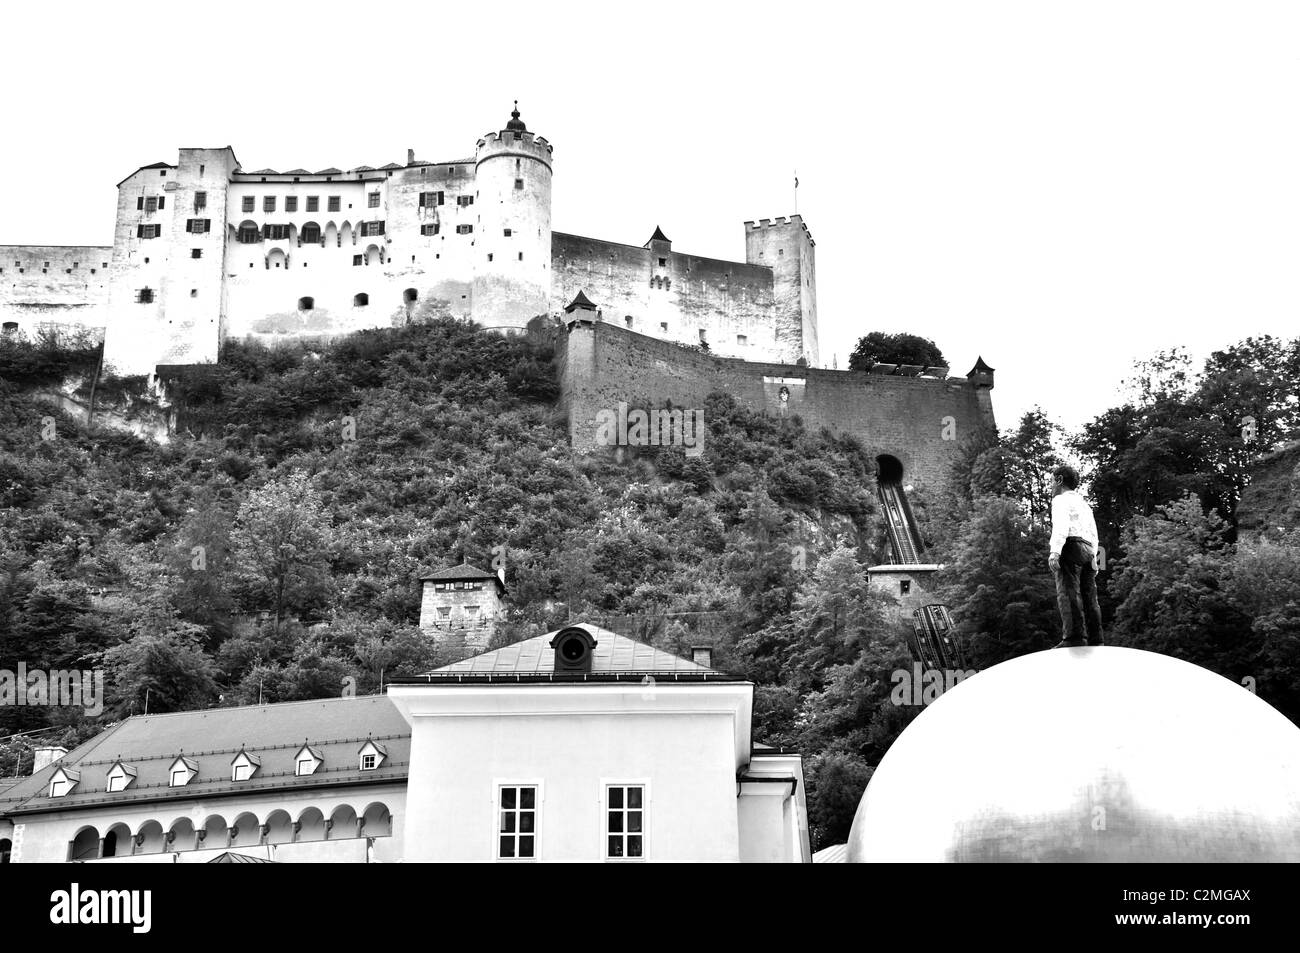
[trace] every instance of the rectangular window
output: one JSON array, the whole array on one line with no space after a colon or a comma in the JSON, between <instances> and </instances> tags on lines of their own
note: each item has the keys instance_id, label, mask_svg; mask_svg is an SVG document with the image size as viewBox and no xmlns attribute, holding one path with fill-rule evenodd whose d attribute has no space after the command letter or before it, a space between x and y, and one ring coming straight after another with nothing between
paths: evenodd
<instances>
[{"instance_id":1,"label":"rectangular window","mask_svg":"<svg viewBox=\"0 0 1300 953\"><path fill-rule=\"evenodd\" d=\"M379 207L380 203L380 193L376 191L368 194L368 207L375 208Z\"/></svg>"},{"instance_id":2,"label":"rectangular window","mask_svg":"<svg viewBox=\"0 0 1300 953\"><path fill-rule=\"evenodd\" d=\"M457 205L462 207L471 206L474 202L474 197L470 195L461 195L457 197Z\"/></svg>"},{"instance_id":3,"label":"rectangular window","mask_svg":"<svg viewBox=\"0 0 1300 953\"><path fill-rule=\"evenodd\" d=\"M192 259L202 259L202 248L191 248L191 255Z\"/></svg>"},{"instance_id":4,"label":"rectangular window","mask_svg":"<svg viewBox=\"0 0 1300 953\"><path fill-rule=\"evenodd\" d=\"M308 196L306 199L306 211L310 213L319 211L319 196Z\"/></svg>"},{"instance_id":5,"label":"rectangular window","mask_svg":"<svg viewBox=\"0 0 1300 953\"><path fill-rule=\"evenodd\" d=\"M360 266L364 264L364 255L353 255L353 266Z\"/></svg>"},{"instance_id":6,"label":"rectangular window","mask_svg":"<svg viewBox=\"0 0 1300 953\"><path fill-rule=\"evenodd\" d=\"M207 193L204 191L197 191L194 195L194 211L203 211L206 207Z\"/></svg>"},{"instance_id":7,"label":"rectangular window","mask_svg":"<svg viewBox=\"0 0 1300 953\"><path fill-rule=\"evenodd\" d=\"M149 197L145 199L145 210L146 214L151 214L157 211L159 201L157 197Z\"/></svg>"},{"instance_id":8,"label":"rectangular window","mask_svg":"<svg viewBox=\"0 0 1300 953\"><path fill-rule=\"evenodd\" d=\"M137 197L137 210L144 210L144 196Z\"/></svg>"},{"instance_id":9,"label":"rectangular window","mask_svg":"<svg viewBox=\"0 0 1300 953\"><path fill-rule=\"evenodd\" d=\"M376 767L376 754L364 754L361 759L361 770L374 770Z\"/></svg>"},{"instance_id":10,"label":"rectangular window","mask_svg":"<svg viewBox=\"0 0 1300 953\"><path fill-rule=\"evenodd\" d=\"M457 225L457 234L471 234L473 230L473 225Z\"/></svg>"},{"instance_id":11,"label":"rectangular window","mask_svg":"<svg viewBox=\"0 0 1300 953\"><path fill-rule=\"evenodd\" d=\"M154 299L154 294L152 289L146 287L138 290L136 299L137 303L152 303Z\"/></svg>"},{"instance_id":12,"label":"rectangular window","mask_svg":"<svg viewBox=\"0 0 1300 953\"><path fill-rule=\"evenodd\" d=\"M165 206L165 197L159 197L158 202L158 209L162 210Z\"/></svg>"},{"instance_id":13,"label":"rectangular window","mask_svg":"<svg viewBox=\"0 0 1300 953\"><path fill-rule=\"evenodd\" d=\"M208 233L210 230L210 219L187 219L187 232L197 234Z\"/></svg>"},{"instance_id":14,"label":"rectangular window","mask_svg":"<svg viewBox=\"0 0 1300 953\"><path fill-rule=\"evenodd\" d=\"M663 267L667 267L667 259L664 257L660 257L658 260L659 266Z\"/></svg>"},{"instance_id":15,"label":"rectangular window","mask_svg":"<svg viewBox=\"0 0 1300 953\"><path fill-rule=\"evenodd\" d=\"M421 227L421 234L425 236L431 236L438 235L441 227L437 224L427 224L422 226Z\"/></svg>"},{"instance_id":16,"label":"rectangular window","mask_svg":"<svg viewBox=\"0 0 1300 953\"><path fill-rule=\"evenodd\" d=\"M287 240L290 236L290 225L271 225L269 224L264 226L264 238L268 240Z\"/></svg>"},{"instance_id":17,"label":"rectangular window","mask_svg":"<svg viewBox=\"0 0 1300 953\"><path fill-rule=\"evenodd\" d=\"M243 213L251 213L255 211L255 197L251 196L243 196L241 202L241 208Z\"/></svg>"},{"instance_id":18,"label":"rectangular window","mask_svg":"<svg viewBox=\"0 0 1300 953\"><path fill-rule=\"evenodd\" d=\"M607 787L606 815L607 859L638 859L644 857L644 788L639 785L615 785Z\"/></svg>"},{"instance_id":19,"label":"rectangular window","mask_svg":"<svg viewBox=\"0 0 1300 953\"><path fill-rule=\"evenodd\" d=\"M340 211L341 198L338 196L328 196L328 212L336 212Z\"/></svg>"},{"instance_id":20,"label":"rectangular window","mask_svg":"<svg viewBox=\"0 0 1300 953\"><path fill-rule=\"evenodd\" d=\"M365 222L361 223L361 233L362 237L378 236L384 234L384 227L385 223L381 221L375 222Z\"/></svg>"},{"instance_id":21,"label":"rectangular window","mask_svg":"<svg viewBox=\"0 0 1300 953\"><path fill-rule=\"evenodd\" d=\"M421 192L419 195L419 207L431 207L440 206L444 204L445 193L442 191Z\"/></svg>"},{"instance_id":22,"label":"rectangular window","mask_svg":"<svg viewBox=\"0 0 1300 953\"><path fill-rule=\"evenodd\" d=\"M288 213L294 213L298 211L298 198L295 196L287 196L285 203L285 211Z\"/></svg>"},{"instance_id":23,"label":"rectangular window","mask_svg":"<svg viewBox=\"0 0 1300 953\"><path fill-rule=\"evenodd\" d=\"M119 774L110 777L107 789L108 793L115 793L125 790L126 786L127 776Z\"/></svg>"},{"instance_id":24,"label":"rectangular window","mask_svg":"<svg viewBox=\"0 0 1300 953\"><path fill-rule=\"evenodd\" d=\"M503 230L503 235L507 238L512 237L512 229L507 228Z\"/></svg>"},{"instance_id":25,"label":"rectangular window","mask_svg":"<svg viewBox=\"0 0 1300 953\"><path fill-rule=\"evenodd\" d=\"M267 213L276 212L277 200L275 196L265 196L263 199L263 212Z\"/></svg>"},{"instance_id":26,"label":"rectangular window","mask_svg":"<svg viewBox=\"0 0 1300 953\"><path fill-rule=\"evenodd\" d=\"M498 859L531 859L536 857L536 840L537 790L535 786L513 785L500 787L498 830Z\"/></svg>"},{"instance_id":27,"label":"rectangular window","mask_svg":"<svg viewBox=\"0 0 1300 953\"><path fill-rule=\"evenodd\" d=\"M522 190L524 187L524 180L521 178L516 178L514 181L514 188L517 190Z\"/></svg>"},{"instance_id":28,"label":"rectangular window","mask_svg":"<svg viewBox=\"0 0 1300 953\"><path fill-rule=\"evenodd\" d=\"M149 225L137 225L137 237L143 239L154 239L159 237L161 226L156 224Z\"/></svg>"}]
</instances>

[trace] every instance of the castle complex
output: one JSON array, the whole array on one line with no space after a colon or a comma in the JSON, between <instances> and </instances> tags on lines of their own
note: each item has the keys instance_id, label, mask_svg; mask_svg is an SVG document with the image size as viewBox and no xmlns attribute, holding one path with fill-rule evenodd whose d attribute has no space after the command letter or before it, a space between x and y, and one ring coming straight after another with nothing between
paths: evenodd
<instances>
[{"instance_id":1,"label":"castle complex","mask_svg":"<svg viewBox=\"0 0 1300 953\"><path fill-rule=\"evenodd\" d=\"M118 374L152 374L157 366L214 363L226 338L285 339L329 336L404 323L425 304L505 332L521 329L536 315L555 315L581 290L618 325L661 340L707 346L712 353L758 361L818 363L814 241L799 216L745 223L745 262L722 261L677 252L660 228L640 247L551 231L552 144L527 129L516 108L505 128L478 139L473 157L440 162L417 161L373 167L243 171L232 148L182 148L177 162L143 166L120 182L113 247L7 246L0 250L0 319L5 329L29 334L49 325L105 329L105 364Z\"/></svg>"}]
</instances>

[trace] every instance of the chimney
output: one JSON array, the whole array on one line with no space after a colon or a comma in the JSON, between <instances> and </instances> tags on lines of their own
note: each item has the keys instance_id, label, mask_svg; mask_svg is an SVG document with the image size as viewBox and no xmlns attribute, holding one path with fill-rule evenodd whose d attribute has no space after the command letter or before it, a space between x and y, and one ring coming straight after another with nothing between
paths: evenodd
<instances>
[{"instance_id":1,"label":"chimney","mask_svg":"<svg viewBox=\"0 0 1300 953\"><path fill-rule=\"evenodd\" d=\"M68 753L68 749L60 746L42 746L33 749L34 761L33 774L58 761Z\"/></svg>"},{"instance_id":2,"label":"chimney","mask_svg":"<svg viewBox=\"0 0 1300 953\"><path fill-rule=\"evenodd\" d=\"M712 668L712 649L708 646L693 646L691 649L691 659L696 664L708 668Z\"/></svg>"},{"instance_id":3,"label":"chimney","mask_svg":"<svg viewBox=\"0 0 1300 953\"><path fill-rule=\"evenodd\" d=\"M409 166L415 163L414 149L408 149L407 154L407 165Z\"/></svg>"}]
</instances>

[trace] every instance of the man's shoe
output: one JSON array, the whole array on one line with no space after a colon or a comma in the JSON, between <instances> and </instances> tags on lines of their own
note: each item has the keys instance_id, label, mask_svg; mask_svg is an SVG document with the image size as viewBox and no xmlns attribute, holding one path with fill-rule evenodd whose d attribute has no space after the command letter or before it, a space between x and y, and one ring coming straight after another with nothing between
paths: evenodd
<instances>
[{"instance_id":1,"label":"man's shoe","mask_svg":"<svg viewBox=\"0 0 1300 953\"><path fill-rule=\"evenodd\" d=\"M1079 638L1065 638L1052 648L1064 648L1085 647L1086 644L1084 640Z\"/></svg>"}]
</instances>

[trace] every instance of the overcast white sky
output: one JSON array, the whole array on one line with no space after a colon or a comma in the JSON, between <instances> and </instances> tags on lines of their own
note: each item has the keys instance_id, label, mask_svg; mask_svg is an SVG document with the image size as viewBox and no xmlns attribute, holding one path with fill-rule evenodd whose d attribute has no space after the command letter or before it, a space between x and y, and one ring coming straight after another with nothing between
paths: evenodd
<instances>
[{"instance_id":1,"label":"overcast white sky","mask_svg":"<svg viewBox=\"0 0 1300 953\"><path fill-rule=\"evenodd\" d=\"M516 96L528 126L555 144L554 229L641 245L658 223L680 251L742 260L742 221L792 213L794 170L798 169L800 209L816 240L823 363L844 365L855 340L868 330L911 331L936 339L956 373L965 373L980 353L998 371L995 406L1004 427L1035 402L1070 427L1111 406L1133 359L1176 344L1201 355L1250 334L1300 334L1300 125L1300 4L1253 2L806 2L507 3L447 5L424 2L196 5L123 1L7 6L2 30L8 84L0 165L0 244L111 244L116 182L142 164L176 160L178 146L232 145L245 169L404 163L407 147L430 161L471 156L477 136L502 126Z\"/></svg>"}]
</instances>

